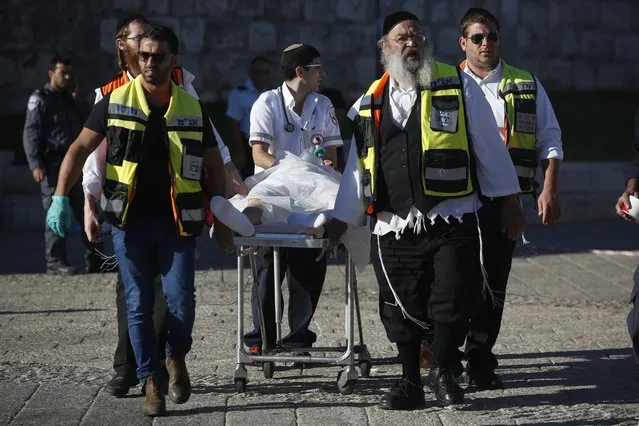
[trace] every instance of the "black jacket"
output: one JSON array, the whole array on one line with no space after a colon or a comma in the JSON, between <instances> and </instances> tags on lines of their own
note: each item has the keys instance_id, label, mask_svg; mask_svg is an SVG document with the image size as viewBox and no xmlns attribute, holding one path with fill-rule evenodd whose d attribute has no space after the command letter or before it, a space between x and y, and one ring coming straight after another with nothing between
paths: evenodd
<instances>
[{"instance_id":1,"label":"black jacket","mask_svg":"<svg viewBox=\"0 0 639 426\"><path fill-rule=\"evenodd\" d=\"M35 90L29 99L23 134L23 143L26 156L30 169L41 168L49 161L61 161L69 147L82 130L84 117L80 107L68 92L54 92L48 82L43 89Z\"/></svg>"}]
</instances>

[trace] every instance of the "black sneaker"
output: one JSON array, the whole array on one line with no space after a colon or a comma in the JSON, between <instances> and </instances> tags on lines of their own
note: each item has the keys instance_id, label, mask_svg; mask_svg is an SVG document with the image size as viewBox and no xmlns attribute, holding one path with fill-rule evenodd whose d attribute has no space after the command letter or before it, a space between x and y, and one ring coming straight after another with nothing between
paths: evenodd
<instances>
[{"instance_id":1,"label":"black sneaker","mask_svg":"<svg viewBox=\"0 0 639 426\"><path fill-rule=\"evenodd\" d=\"M116 374L107 384L105 388L108 393L117 398L121 398L127 395L130 388L135 386L138 384L138 380L133 376L124 375Z\"/></svg>"},{"instance_id":2,"label":"black sneaker","mask_svg":"<svg viewBox=\"0 0 639 426\"><path fill-rule=\"evenodd\" d=\"M426 378L426 384L435 395L436 399L442 404L449 405L464 404L464 392L458 383L454 373L451 369L446 368L442 368L436 365L432 365Z\"/></svg>"},{"instance_id":3,"label":"black sneaker","mask_svg":"<svg viewBox=\"0 0 639 426\"><path fill-rule=\"evenodd\" d=\"M425 398L422 386L414 384L403 378L394 384L388 393L384 397L379 407L386 410L411 410L425 408Z\"/></svg>"}]
</instances>

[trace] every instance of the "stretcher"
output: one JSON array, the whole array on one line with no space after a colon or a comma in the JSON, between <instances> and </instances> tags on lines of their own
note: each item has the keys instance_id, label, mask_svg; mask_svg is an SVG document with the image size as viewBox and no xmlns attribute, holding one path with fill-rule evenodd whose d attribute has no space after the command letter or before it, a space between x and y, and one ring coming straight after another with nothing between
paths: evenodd
<instances>
[{"instance_id":1,"label":"stretcher","mask_svg":"<svg viewBox=\"0 0 639 426\"><path fill-rule=\"evenodd\" d=\"M337 347L325 347L283 348L282 343L281 316L282 306L280 275L280 248L329 249L329 239L319 237L317 232L306 234L302 233L262 232L257 225L255 235L248 237L235 236L234 240L237 257L237 364L234 374L236 392L241 393L246 391L248 376L246 365L261 364L265 379L273 378L276 363L326 364L344 367L338 373L336 384L340 394L351 394L358 377L369 377L371 367L371 356L363 342L363 337L355 271L352 260L348 254L345 265L345 329L346 345ZM275 311L276 343L274 348L262 347L261 355L248 354L244 347L244 287L245 259L249 261L253 285L257 286L256 250L269 247L273 249L275 293ZM258 300L261 336L265 336L262 306L258 291ZM359 344L354 345L354 324L356 316L359 335ZM326 356L327 352L337 352L336 356ZM309 355L297 355L292 352L305 352ZM312 354L322 352L324 356Z\"/></svg>"}]
</instances>

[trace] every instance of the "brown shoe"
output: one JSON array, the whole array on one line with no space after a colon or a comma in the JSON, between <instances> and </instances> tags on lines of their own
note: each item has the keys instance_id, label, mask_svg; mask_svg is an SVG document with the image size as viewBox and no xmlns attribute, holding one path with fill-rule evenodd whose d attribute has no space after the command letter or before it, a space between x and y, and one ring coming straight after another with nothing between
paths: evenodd
<instances>
[{"instance_id":1,"label":"brown shoe","mask_svg":"<svg viewBox=\"0 0 639 426\"><path fill-rule=\"evenodd\" d=\"M168 394L170 398L174 403L179 404L185 403L189 400L191 393L191 385L184 357L166 357L166 366L169 376Z\"/></svg>"},{"instance_id":2,"label":"brown shoe","mask_svg":"<svg viewBox=\"0 0 639 426\"><path fill-rule=\"evenodd\" d=\"M145 388L145 394L144 413L148 416L153 417L165 415L166 410L166 404L164 394L162 391L162 380L156 375L146 377Z\"/></svg>"},{"instance_id":3,"label":"brown shoe","mask_svg":"<svg viewBox=\"0 0 639 426\"><path fill-rule=\"evenodd\" d=\"M428 346L423 343L421 344L420 357L420 365L421 369L429 369L432 362L433 355Z\"/></svg>"}]
</instances>

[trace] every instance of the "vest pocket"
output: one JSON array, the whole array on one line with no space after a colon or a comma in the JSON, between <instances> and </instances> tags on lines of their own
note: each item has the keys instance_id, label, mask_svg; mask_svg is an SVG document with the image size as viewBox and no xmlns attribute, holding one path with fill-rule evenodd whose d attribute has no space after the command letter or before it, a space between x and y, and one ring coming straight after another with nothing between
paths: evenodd
<instances>
[{"instance_id":1,"label":"vest pocket","mask_svg":"<svg viewBox=\"0 0 639 426\"><path fill-rule=\"evenodd\" d=\"M182 147L182 162L180 175L185 179L196 181L200 181L202 176L203 160L203 151L204 151L202 143L196 140L188 139L181 139Z\"/></svg>"},{"instance_id":2,"label":"vest pocket","mask_svg":"<svg viewBox=\"0 0 639 426\"><path fill-rule=\"evenodd\" d=\"M443 96L433 96L431 102L432 102L430 114L430 126L431 130L449 133L456 133L458 128L459 100L456 95L447 95Z\"/></svg>"},{"instance_id":3,"label":"vest pocket","mask_svg":"<svg viewBox=\"0 0 639 426\"><path fill-rule=\"evenodd\" d=\"M110 126L107 131L107 135L108 147L106 155L106 162L118 166L122 165L124 160L135 163L140 162L143 132L138 130L132 130L115 126Z\"/></svg>"},{"instance_id":4,"label":"vest pocket","mask_svg":"<svg viewBox=\"0 0 639 426\"><path fill-rule=\"evenodd\" d=\"M467 191L469 178L469 160L467 151L459 149L436 149L425 151L423 155L423 169L425 186L425 190L428 195L441 195L454 194L460 192Z\"/></svg>"},{"instance_id":5,"label":"vest pocket","mask_svg":"<svg viewBox=\"0 0 639 426\"><path fill-rule=\"evenodd\" d=\"M533 190L534 181L536 172L537 163L536 152L531 150L518 148L510 148L509 152L518 177L519 184L522 192L529 192Z\"/></svg>"},{"instance_id":6,"label":"vest pocket","mask_svg":"<svg viewBox=\"0 0 639 426\"><path fill-rule=\"evenodd\" d=\"M535 99L526 99L516 98L514 103L515 117L515 132L527 133L532 134L536 134L536 103Z\"/></svg>"},{"instance_id":7,"label":"vest pocket","mask_svg":"<svg viewBox=\"0 0 639 426\"><path fill-rule=\"evenodd\" d=\"M202 196L202 192L196 192L194 193L178 193L175 199L175 204L178 216L177 219L184 233L193 236L198 236L201 232L203 225L204 225L205 213Z\"/></svg>"},{"instance_id":8,"label":"vest pocket","mask_svg":"<svg viewBox=\"0 0 639 426\"><path fill-rule=\"evenodd\" d=\"M355 124L354 134L359 158L367 157L368 153L368 150L374 146L374 139L376 136L376 129L372 119L367 117L357 116Z\"/></svg>"},{"instance_id":9,"label":"vest pocket","mask_svg":"<svg viewBox=\"0 0 639 426\"><path fill-rule=\"evenodd\" d=\"M105 220L115 226L122 226L122 219L129 200L129 189L127 184L108 179L106 179L103 188L100 204Z\"/></svg>"},{"instance_id":10,"label":"vest pocket","mask_svg":"<svg viewBox=\"0 0 639 426\"><path fill-rule=\"evenodd\" d=\"M372 178L370 170L366 169L362 170L362 175L361 182L363 189L363 193L366 198L371 198L372 196Z\"/></svg>"}]
</instances>

